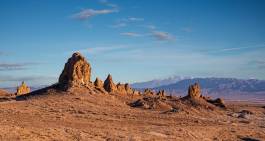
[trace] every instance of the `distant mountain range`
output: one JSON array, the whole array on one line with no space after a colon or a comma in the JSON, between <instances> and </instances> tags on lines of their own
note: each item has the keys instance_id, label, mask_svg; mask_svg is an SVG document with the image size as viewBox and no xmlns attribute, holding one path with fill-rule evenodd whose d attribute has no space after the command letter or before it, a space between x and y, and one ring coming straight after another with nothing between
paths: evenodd
<instances>
[{"instance_id":1,"label":"distant mountain range","mask_svg":"<svg viewBox=\"0 0 265 141\"><path fill-rule=\"evenodd\" d=\"M160 81L155 80L141 83L132 84L132 87L139 89L143 89L145 85L146 87L144 88L151 88L155 90L166 90L166 92L171 94L176 95L182 96L187 94L187 90L190 84L197 82L200 84L202 91L203 95L208 95L214 97L223 97L229 99L253 99L257 100L261 99L265 100L265 80L249 79L248 80L231 78L190 78L188 79L172 79L174 80L169 79L159 80Z\"/></svg>"},{"instance_id":2,"label":"distant mountain range","mask_svg":"<svg viewBox=\"0 0 265 141\"><path fill-rule=\"evenodd\" d=\"M185 77L177 76L173 76L165 79L155 79L150 81L135 83L134 83L130 85L134 88L140 89L145 88L153 88L161 86L163 86L175 83L182 80L186 79L190 79L192 77Z\"/></svg>"}]
</instances>

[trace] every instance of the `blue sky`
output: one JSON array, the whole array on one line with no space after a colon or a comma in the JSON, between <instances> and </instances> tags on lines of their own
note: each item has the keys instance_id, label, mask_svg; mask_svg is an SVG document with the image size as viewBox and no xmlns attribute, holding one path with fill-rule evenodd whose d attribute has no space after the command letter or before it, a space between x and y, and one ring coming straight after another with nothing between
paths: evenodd
<instances>
[{"instance_id":1,"label":"blue sky","mask_svg":"<svg viewBox=\"0 0 265 141\"><path fill-rule=\"evenodd\" d=\"M181 76L204 77L233 77L247 79L252 78L265 79L265 1L259 0L139 0L49 0L42 1L30 0L0 0L0 87L12 87L17 85L23 80L33 86L44 85L55 83L63 68L64 64L74 51L80 51L91 62L93 79L97 76L104 80L110 72L116 82L136 82L169 77L174 75Z\"/></svg>"}]
</instances>

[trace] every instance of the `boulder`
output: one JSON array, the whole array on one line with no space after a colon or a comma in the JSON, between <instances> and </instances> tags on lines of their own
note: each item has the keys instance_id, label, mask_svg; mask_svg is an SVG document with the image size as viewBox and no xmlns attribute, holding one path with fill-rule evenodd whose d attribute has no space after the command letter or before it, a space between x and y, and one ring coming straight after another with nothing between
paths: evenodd
<instances>
[{"instance_id":1,"label":"boulder","mask_svg":"<svg viewBox=\"0 0 265 141\"><path fill-rule=\"evenodd\" d=\"M108 92L113 92L117 91L117 87L113 81L112 79L112 75L111 77L110 73L104 82L104 89Z\"/></svg>"},{"instance_id":2,"label":"boulder","mask_svg":"<svg viewBox=\"0 0 265 141\"><path fill-rule=\"evenodd\" d=\"M209 99L206 101L218 107L225 108L226 107L223 99L219 98L218 98L214 100Z\"/></svg>"},{"instance_id":3,"label":"boulder","mask_svg":"<svg viewBox=\"0 0 265 141\"><path fill-rule=\"evenodd\" d=\"M28 87L24 81L23 81L21 85L17 87L17 90L16 95L23 95L29 93L30 93L30 87Z\"/></svg>"},{"instance_id":4,"label":"boulder","mask_svg":"<svg viewBox=\"0 0 265 141\"><path fill-rule=\"evenodd\" d=\"M66 63L62 72L59 78L59 84L62 84L70 87L75 86L87 86L92 83L90 82L91 72L91 67L90 65L84 57L78 52L77 52L73 54L71 58L68 59L67 63Z\"/></svg>"}]
</instances>

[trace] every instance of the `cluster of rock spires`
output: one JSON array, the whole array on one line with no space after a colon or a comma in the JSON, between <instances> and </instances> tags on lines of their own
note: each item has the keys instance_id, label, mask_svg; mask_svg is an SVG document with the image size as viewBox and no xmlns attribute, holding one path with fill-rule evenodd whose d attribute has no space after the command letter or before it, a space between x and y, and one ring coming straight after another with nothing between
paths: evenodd
<instances>
[{"instance_id":1,"label":"cluster of rock spires","mask_svg":"<svg viewBox=\"0 0 265 141\"><path fill-rule=\"evenodd\" d=\"M194 84L189 86L188 93L189 94L185 97L184 98L184 99L197 100L205 101L219 107L224 108L225 108L225 104L223 100L220 98L214 99L214 100L209 97L203 96L201 95L201 91L200 87L198 83L196 83Z\"/></svg>"},{"instance_id":2,"label":"cluster of rock spires","mask_svg":"<svg viewBox=\"0 0 265 141\"><path fill-rule=\"evenodd\" d=\"M69 58L65 65L63 70L59 78L59 84L65 88L78 87L83 87L81 86L88 87L94 87L100 90L107 91L105 92L112 93L131 94L135 93L135 90L131 89L128 83L124 84L119 83L116 85L113 80L111 75L109 74L104 82L97 77L93 84L90 80L91 78L91 67L90 65L85 58L79 53L77 52L73 54L71 58Z\"/></svg>"},{"instance_id":3,"label":"cluster of rock spires","mask_svg":"<svg viewBox=\"0 0 265 141\"><path fill-rule=\"evenodd\" d=\"M147 105L144 107L155 107L156 105L160 105L160 107L167 107L167 103L163 103L166 101L172 99L172 96L167 95L164 90L159 90L161 91L156 92L150 89L146 89L142 92L132 89L128 83L123 84L119 83L116 85L113 80L111 75L109 74L104 82L98 78L92 83L90 79L91 79L91 66L85 58L80 53L76 52L71 56L65 64L64 68L59 78L57 86L60 86L57 88L63 88L63 90L67 90L71 88L78 88L82 87L94 90L98 90L103 93L118 94L125 95L140 96L136 103L133 103L132 106L143 105ZM195 83L194 85L189 86L188 95L182 98L177 99L184 102L199 103L209 103L216 106L221 107L225 107L223 100L219 98L214 100L210 99L212 98L202 96L199 84ZM30 92L30 88L22 81L22 86L18 87L16 95L22 95Z\"/></svg>"},{"instance_id":4,"label":"cluster of rock spires","mask_svg":"<svg viewBox=\"0 0 265 141\"><path fill-rule=\"evenodd\" d=\"M30 87L28 87L24 81L23 81L21 85L17 87L17 93L16 91L15 95L21 95L25 94L30 93Z\"/></svg>"}]
</instances>

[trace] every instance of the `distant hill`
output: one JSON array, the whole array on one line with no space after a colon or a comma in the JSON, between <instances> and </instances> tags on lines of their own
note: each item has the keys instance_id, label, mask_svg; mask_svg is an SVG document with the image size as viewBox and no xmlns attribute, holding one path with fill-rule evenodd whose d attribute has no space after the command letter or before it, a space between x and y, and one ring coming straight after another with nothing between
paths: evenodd
<instances>
[{"instance_id":1,"label":"distant hill","mask_svg":"<svg viewBox=\"0 0 265 141\"><path fill-rule=\"evenodd\" d=\"M166 85L172 84L184 79L188 79L191 77L172 76L174 77L170 77L165 79L157 79L149 81L144 82L140 82L131 84L132 87L135 88L139 89L146 88L153 88Z\"/></svg>"},{"instance_id":2,"label":"distant hill","mask_svg":"<svg viewBox=\"0 0 265 141\"><path fill-rule=\"evenodd\" d=\"M222 97L228 99L236 99L240 100L247 99L255 99L253 100L265 99L265 80L250 79L246 80L241 79L229 78L193 78L191 79L185 79L177 81L177 82L166 85L161 86L153 87L154 90L159 90L164 89L168 93L181 96L186 95L189 85L198 82L202 88L202 92L204 95L208 95L214 97ZM165 85L165 80L163 81Z\"/></svg>"},{"instance_id":3,"label":"distant hill","mask_svg":"<svg viewBox=\"0 0 265 141\"><path fill-rule=\"evenodd\" d=\"M261 80L253 79L246 80L230 78L196 78L192 79L188 79L182 80L172 84L161 86L156 87L156 89L165 89L170 91L171 90L187 90L189 85L198 81L202 89L206 89L210 91L229 91L227 90L246 92L261 92L265 91L265 80Z\"/></svg>"}]
</instances>

